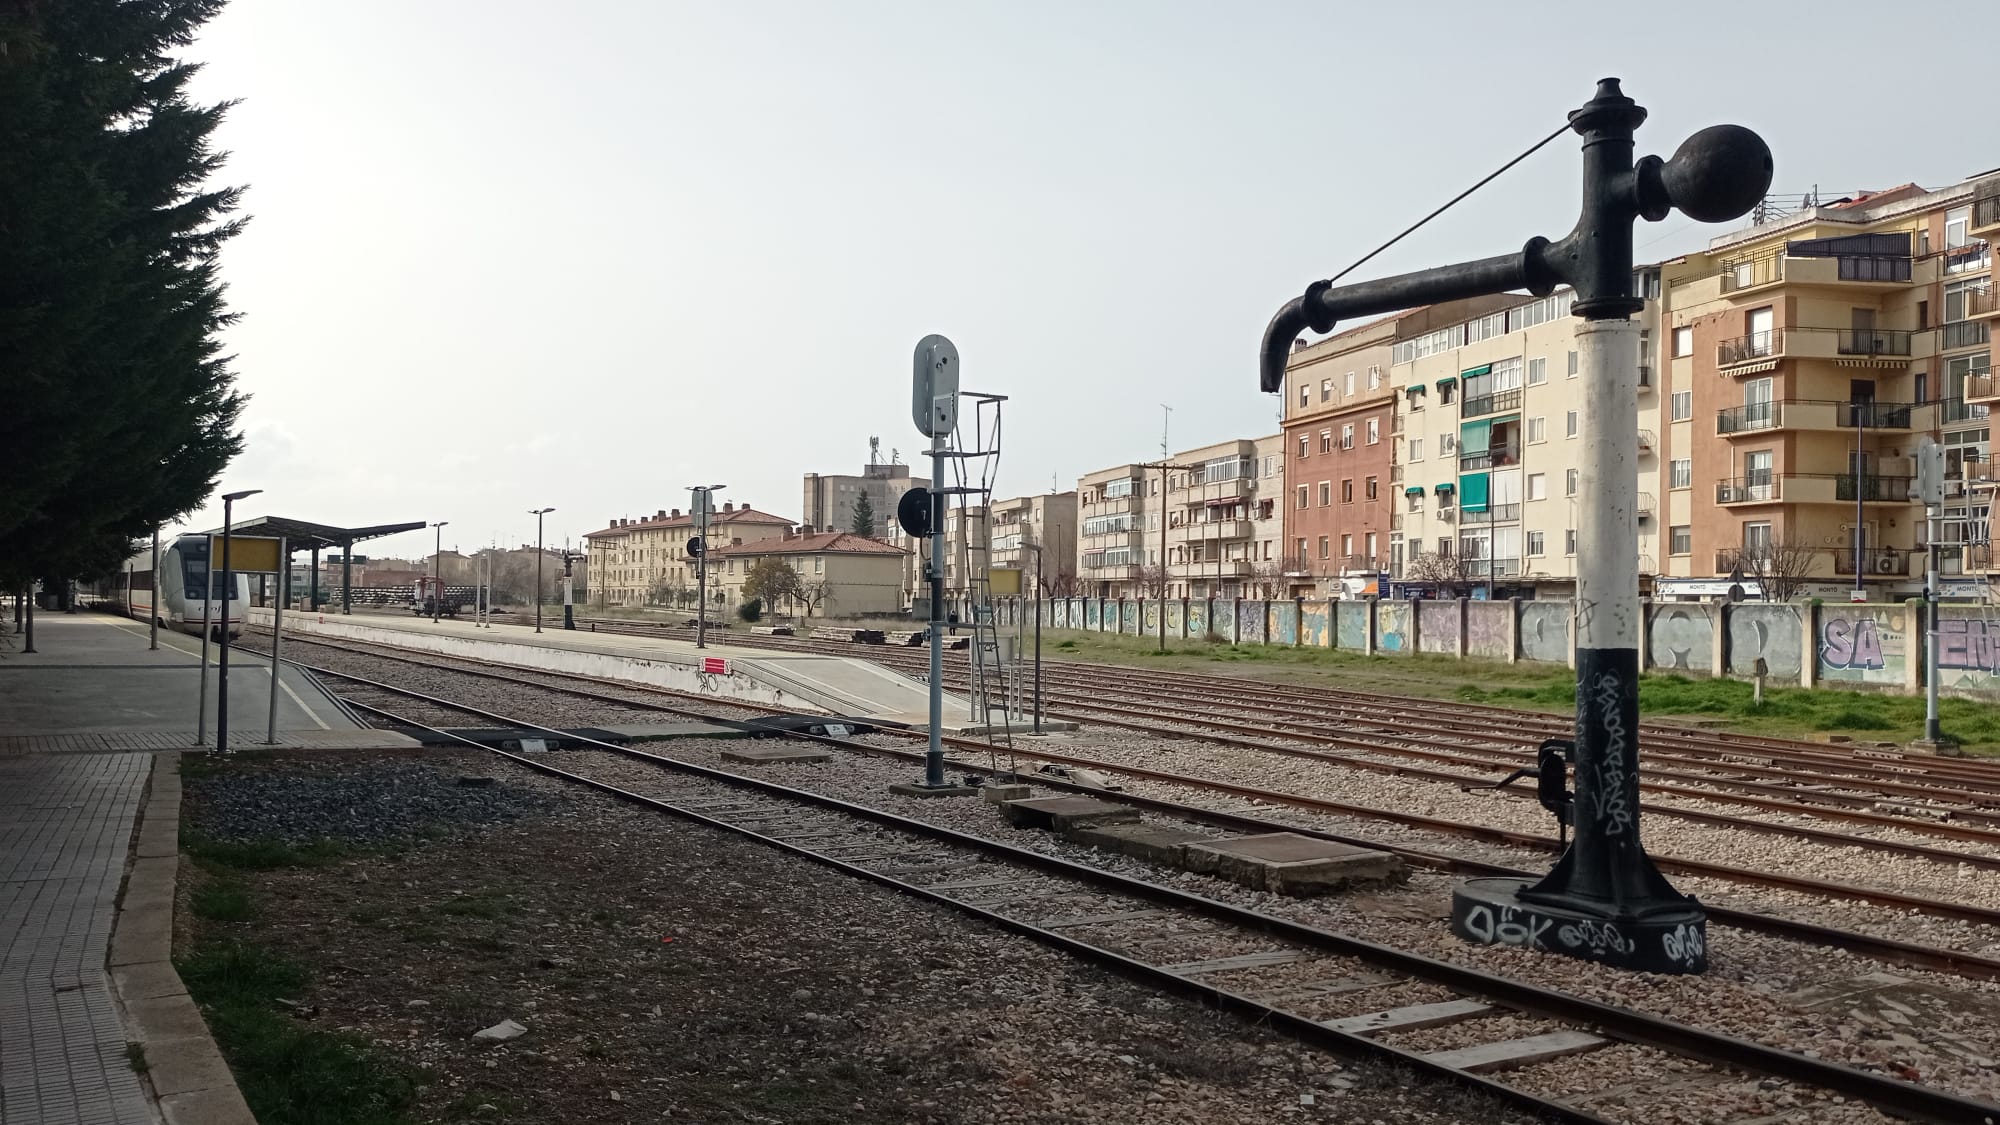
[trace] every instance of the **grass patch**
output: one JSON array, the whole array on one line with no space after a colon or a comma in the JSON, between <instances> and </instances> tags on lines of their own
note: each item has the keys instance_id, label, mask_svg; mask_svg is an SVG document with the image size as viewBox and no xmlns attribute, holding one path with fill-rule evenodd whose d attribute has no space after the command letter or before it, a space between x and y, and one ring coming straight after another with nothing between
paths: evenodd
<instances>
[{"instance_id":1,"label":"grass patch","mask_svg":"<svg viewBox=\"0 0 2000 1125\"><path fill-rule=\"evenodd\" d=\"M242 885L228 881L211 880L196 889L190 897L190 909L198 917L217 922L238 923L249 921L254 916L247 891Z\"/></svg>"},{"instance_id":2,"label":"grass patch","mask_svg":"<svg viewBox=\"0 0 2000 1125\"><path fill-rule=\"evenodd\" d=\"M357 853L355 847L333 840L322 840L303 845L296 845L270 838L241 841L219 841L184 830L181 841L183 851L205 866L215 869L246 871L265 871L291 867L317 867Z\"/></svg>"},{"instance_id":3,"label":"grass patch","mask_svg":"<svg viewBox=\"0 0 2000 1125\"><path fill-rule=\"evenodd\" d=\"M129 1066L135 1073L144 1074L149 1071L150 1065L147 1059L144 1045L136 1042L128 1042L126 1049L126 1056Z\"/></svg>"},{"instance_id":4,"label":"grass patch","mask_svg":"<svg viewBox=\"0 0 2000 1125\"><path fill-rule=\"evenodd\" d=\"M266 1125L410 1125L420 1076L381 1057L357 1036L307 1028L291 1017L277 1001L297 997L309 980L304 967L253 943L231 940L204 940L176 963L183 981L202 1010L255 1116Z\"/></svg>"}]
</instances>

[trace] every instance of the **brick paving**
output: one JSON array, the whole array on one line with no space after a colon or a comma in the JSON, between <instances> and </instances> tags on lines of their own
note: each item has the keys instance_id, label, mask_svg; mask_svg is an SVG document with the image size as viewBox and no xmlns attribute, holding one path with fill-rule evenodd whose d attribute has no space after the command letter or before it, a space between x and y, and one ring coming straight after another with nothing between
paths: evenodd
<instances>
[{"instance_id":1,"label":"brick paving","mask_svg":"<svg viewBox=\"0 0 2000 1125\"><path fill-rule=\"evenodd\" d=\"M149 1125L158 1120L127 1057L127 1043L106 967L116 899L152 759L150 753L37 754L0 761L0 1124L14 1125Z\"/></svg>"}]
</instances>

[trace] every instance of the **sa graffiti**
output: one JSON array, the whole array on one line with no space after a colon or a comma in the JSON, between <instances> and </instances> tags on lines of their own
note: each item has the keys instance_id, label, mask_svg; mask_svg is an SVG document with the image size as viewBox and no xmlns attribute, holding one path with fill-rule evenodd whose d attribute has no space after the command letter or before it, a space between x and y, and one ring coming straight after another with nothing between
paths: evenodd
<instances>
[{"instance_id":1,"label":"sa graffiti","mask_svg":"<svg viewBox=\"0 0 2000 1125\"><path fill-rule=\"evenodd\" d=\"M1822 623L1821 660L1832 668L1867 670L1879 670L1885 667L1881 631L1874 617L1864 616L1858 618L1830 617Z\"/></svg>"}]
</instances>

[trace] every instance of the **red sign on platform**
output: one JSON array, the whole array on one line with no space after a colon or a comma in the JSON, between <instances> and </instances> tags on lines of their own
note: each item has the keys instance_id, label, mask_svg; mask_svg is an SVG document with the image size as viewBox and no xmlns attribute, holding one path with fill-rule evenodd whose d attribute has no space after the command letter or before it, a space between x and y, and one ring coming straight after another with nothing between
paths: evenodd
<instances>
[{"instance_id":1,"label":"red sign on platform","mask_svg":"<svg viewBox=\"0 0 2000 1125\"><path fill-rule=\"evenodd\" d=\"M706 674L726 675L730 674L729 662L726 658L704 657L701 671Z\"/></svg>"}]
</instances>

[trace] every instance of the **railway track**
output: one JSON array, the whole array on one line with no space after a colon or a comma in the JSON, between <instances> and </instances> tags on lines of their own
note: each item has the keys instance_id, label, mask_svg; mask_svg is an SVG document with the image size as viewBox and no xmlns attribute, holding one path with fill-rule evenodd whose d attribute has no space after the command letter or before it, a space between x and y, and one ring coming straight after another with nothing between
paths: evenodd
<instances>
[{"instance_id":1,"label":"railway track","mask_svg":"<svg viewBox=\"0 0 2000 1125\"><path fill-rule=\"evenodd\" d=\"M1805 1103L1813 1121L1868 1120L1834 1094L1910 1120L1992 1123L2000 1106L1749 1041L1717 1031L1380 945L1292 919L825 795L607 743L592 743L589 753L564 755L561 768L546 755L500 754L523 766L691 820L743 834L814 862L960 911L1166 990L1215 1004L1339 1053L1371 1055L1480 1091L1541 1120L1568 1122L1651 1121L1663 1097L1754 1103L1759 1121L1771 1102ZM561 732L481 708L335 670L301 665L314 675L354 685L342 691L350 706L395 723L440 730L399 712L407 703L555 736ZM1602 1078L1666 1056L1678 1060L1678 1078L1642 1088L1616 1081L1578 1092L1577 1070ZM1509 1082L1487 1076L1505 1068Z\"/></svg>"},{"instance_id":2,"label":"railway track","mask_svg":"<svg viewBox=\"0 0 2000 1125\"><path fill-rule=\"evenodd\" d=\"M630 711L635 719L652 712L705 721L717 720L715 699L651 686L414 653L379 646L303 638L293 642L428 669L442 669L503 684L538 689ZM1274 807L1391 821L1430 831L1555 853L1559 842L1549 837L1360 806L1129 765L1044 744L1019 752L1022 757L1250 800ZM1711 917L1719 924L1837 949L1902 965L2000 981L2000 959L1753 911L1710 906ZM1096 788L1035 775L1036 784L1107 797L1179 819L1239 832L1285 830L1396 854L1420 868L1467 876L1528 876L1539 872L1293 824L1176 801L1120 792L1108 794ZM1764 872L1701 860L1654 855L1664 870L1771 888L1838 901L1861 902L2000 929L2000 911L1882 888L1843 884L1780 872ZM923 732L882 728L876 741L865 745L850 739L821 740L840 749L921 762L921 750L899 750L877 744L882 739L904 740L914 747L926 740ZM954 763L954 769L988 773L989 744L979 739L946 736L944 744L968 756ZM740 714L719 717L726 722L747 715L788 713L779 708L733 702L726 707Z\"/></svg>"}]
</instances>

